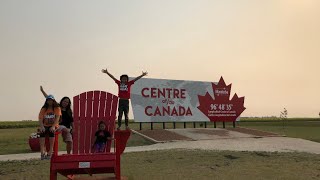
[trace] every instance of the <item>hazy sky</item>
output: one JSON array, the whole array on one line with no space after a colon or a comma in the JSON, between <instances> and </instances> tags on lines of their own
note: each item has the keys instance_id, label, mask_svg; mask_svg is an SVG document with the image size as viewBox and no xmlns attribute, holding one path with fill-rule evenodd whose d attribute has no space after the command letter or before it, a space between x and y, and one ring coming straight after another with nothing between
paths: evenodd
<instances>
[{"instance_id":1,"label":"hazy sky","mask_svg":"<svg viewBox=\"0 0 320 180\"><path fill-rule=\"evenodd\" d=\"M169 0L85 1L1 0L0 5L0 76L1 83L0 96L0 121L36 119L44 100L38 86L43 85L48 93L54 94L58 101L64 96L73 96L88 90L103 90L117 94L117 85L106 75L101 73L101 69L107 67L116 78L125 73L134 76L140 75L142 70L149 72L148 78L158 78L217 82L222 75L228 84L232 82L232 92L245 97L245 110L242 116L278 116L285 106L290 117L319 117L320 107L320 71L320 1L316 0L183 0Z\"/></svg>"}]
</instances>

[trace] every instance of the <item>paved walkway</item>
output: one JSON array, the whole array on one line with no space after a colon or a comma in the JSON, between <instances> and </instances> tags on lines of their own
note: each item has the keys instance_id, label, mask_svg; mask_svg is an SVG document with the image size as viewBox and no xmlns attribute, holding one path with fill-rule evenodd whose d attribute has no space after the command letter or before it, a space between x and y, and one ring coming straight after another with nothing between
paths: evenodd
<instances>
[{"instance_id":1,"label":"paved walkway","mask_svg":"<svg viewBox=\"0 0 320 180\"><path fill-rule=\"evenodd\" d=\"M222 139L207 140L181 141L160 143L144 146L128 147L125 149L125 153L133 152L150 151L156 150L179 149L191 149L214 150L219 150L242 151L254 151L277 152L304 152L309 153L320 154L320 143L314 142L307 140L297 138L279 137L267 137L259 138L245 137L240 138ZM20 154L0 155L0 161L17 160L40 159L40 153L27 153L25 154ZM58 152L62 154L67 152Z\"/></svg>"}]
</instances>

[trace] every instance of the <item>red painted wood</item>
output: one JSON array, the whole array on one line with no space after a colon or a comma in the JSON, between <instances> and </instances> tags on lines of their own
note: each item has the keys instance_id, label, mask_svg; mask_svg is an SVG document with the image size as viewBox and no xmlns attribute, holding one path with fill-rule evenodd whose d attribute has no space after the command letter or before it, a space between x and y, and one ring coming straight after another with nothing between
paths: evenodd
<instances>
[{"instance_id":1,"label":"red painted wood","mask_svg":"<svg viewBox=\"0 0 320 180\"><path fill-rule=\"evenodd\" d=\"M120 179L121 175L121 168L120 164L121 160L120 159L123 152L125 148L127 141L129 138L131 134L131 131L129 130L117 130L114 135L115 137L116 157L116 161L115 174L117 179Z\"/></svg>"},{"instance_id":2,"label":"red painted wood","mask_svg":"<svg viewBox=\"0 0 320 180\"><path fill-rule=\"evenodd\" d=\"M78 144L79 142L79 153L84 153L85 147L86 146L85 142L85 138L87 134L86 133L86 126L87 126L85 114L86 114L85 101L86 103L86 93L82 93L81 95L80 93L80 116L79 121L80 125L79 138Z\"/></svg>"},{"instance_id":3,"label":"red painted wood","mask_svg":"<svg viewBox=\"0 0 320 180\"><path fill-rule=\"evenodd\" d=\"M131 134L131 130L117 130L117 132L116 130L114 134L116 141L116 154L120 156L123 152L126 146L127 141L129 138Z\"/></svg>"},{"instance_id":4,"label":"red painted wood","mask_svg":"<svg viewBox=\"0 0 320 180\"><path fill-rule=\"evenodd\" d=\"M111 115L111 109L112 99L113 95L109 93L107 93L107 97L106 110L105 115L106 121L109 125L111 121L110 117ZM110 131L114 129L112 129L108 129L108 130L111 134L114 132ZM113 128L109 126L108 126L108 128Z\"/></svg>"},{"instance_id":5,"label":"red painted wood","mask_svg":"<svg viewBox=\"0 0 320 180\"><path fill-rule=\"evenodd\" d=\"M110 125L112 133L113 134L114 134L115 128L116 118L116 114L118 110L117 108L118 106L118 97L113 95L112 97L112 101L110 113Z\"/></svg>"},{"instance_id":6,"label":"red painted wood","mask_svg":"<svg viewBox=\"0 0 320 180\"><path fill-rule=\"evenodd\" d=\"M86 92L74 97L74 111L73 109L74 114L73 145L73 154L58 155L54 155L51 160L50 171L50 179L57 179L56 174L57 172L65 176L77 174L90 173L88 174L103 173L115 173L118 180L120 177L120 156L124 149L127 141L130 135L130 131L114 131L118 101L118 97L106 92L94 91L89 92ZM110 153L110 145L107 149L107 152L103 153L97 153L91 154L90 150L93 143L95 133L98 128L98 124L100 120L106 121L107 128L112 136L115 132L114 138L115 136L117 142L115 146L116 153ZM79 162L90 162L90 168L79 168Z\"/></svg>"},{"instance_id":7,"label":"red painted wood","mask_svg":"<svg viewBox=\"0 0 320 180\"><path fill-rule=\"evenodd\" d=\"M96 121L98 121L99 105L100 95L100 91L94 91L93 104L93 111L92 122L91 124L93 128L91 129L93 129L92 133L93 135L91 137L91 141L94 142L95 138L93 132L94 134L97 129L98 122Z\"/></svg>"},{"instance_id":8,"label":"red painted wood","mask_svg":"<svg viewBox=\"0 0 320 180\"><path fill-rule=\"evenodd\" d=\"M105 117L107 126L106 130L110 132L111 135L113 135L114 131L114 121L111 121L110 117L111 115L111 110L113 95L109 93L107 93L107 98L106 96L107 100L106 104ZM113 141L109 140L107 142L106 148L106 152L110 152L111 148L112 142Z\"/></svg>"},{"instance_id":9,"label":"red painted wood","mask_svg":"<svg viewBox=\"0 0 320 180\"><path fill-rule=\"evenodd\" d=\"M90 163L90 168L85 168L88 169L100 168L104 168L108 167L113 168L115 164L115 161L113 160L111 161L94 161ZM55 163L55 167L54 165L53 170L56 170L65 169L66 166L70 168L68 169L81 169L83 168L79 168L79 161L77 162L63 162Z\"/></svg>"},{"instance_id":10,"label":"red painted wood","mask_svg":"<svg viewBox=\"0 0 320 180\"><path fill-rule=\"evenodd\" d=\"M94 161L105 161L114 160L115 158L115 153L103 153L99 154L83 154L67 155L62 155L57 157L53 160L51 161L56 162L77 162ZM98 156L95 156L96 155Z\"/></svg>"},{"instance_id":11,"label":"red painted wood","mask_svg":"<svg viewBox=\"0 0 320 180\"><path fill-rule=\"evenodd\" d=\"M99 113L98 119L100 119L96 122L98 122L102 121L100 120L105 121L105 112L106 96L106 92L101 92L100 96L100 100Z\"/></svg>"},{"instance_id":12,"label":"red painted wood","mask_svg":"<svg viewBox=\"0 0 320 180\"><path fill-rule=\"evenodd\" d=\"M117 96L113 96L112 107L111 108L111 112L110 119L113 121L115 121L116 117L117 110L118 104L118 97Z\"/></svg>"},{"instance_id":13,"label":"red painted wood","mask_svg":"<svg viewBox=\"0 0 320 180\"><path fill-rule=\"evenodd\" d=\"M53 151L53 156L57 156L58 154L58 144L59 146L58 135L62 132L55 132L54 149L53 147L53 149L54 153ZM48 149L47 147L47 151L50 151ZM47 141L47 136L46 139Z\"/></svg>"},{"instance_id":14,"label":"red painted wood","mask_svg":"<svg viewBox=\"0 0 320 180\"><path fill-rule=\"evenodd\" d=\"M92 116L93 98L93 91L89 91L91 92L87 92L86 105L86 128L85 145L85 153L87 153L91 152L91 148L90 148L92 145L91 139L92 135L92 133L94 130L94 128L92 126Z\"/></svg>"},{"instance_id":15,"label":"red painted wood","mask_svg":"<svg viewBox=\"0 0 320 180\"><path fill-rule=\"evenodd\" d=\"M73 154L78 154L79 152L79 148L78 144L79 138L79 129L80 131L79 127L80 123L79 118L79 104L80 98L79 96L75 96L73 99L73 111L74 125L72 134L73 136L73 150L72 148Z\"/></svg>"}]
</instances>

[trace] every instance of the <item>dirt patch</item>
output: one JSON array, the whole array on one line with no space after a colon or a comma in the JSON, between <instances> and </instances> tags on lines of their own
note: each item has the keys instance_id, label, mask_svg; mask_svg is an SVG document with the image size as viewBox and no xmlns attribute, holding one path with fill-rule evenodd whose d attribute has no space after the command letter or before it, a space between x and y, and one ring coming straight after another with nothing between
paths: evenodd
<instances>
[{"instance_id":1,"label":"dirt patch","mask_svg":"<svg viewBox=\"0 0 320 180\"><path fill-rule=\"evenodd\" d=\"M281 135L274 133L262 131L257 130L253 129L245 128L238 127L236 128L226 128L227 130L234 131L246 134L248 134L256 136L264 136L268 137L272 136L270 137L275 136L281 136Z\"/></svg>"},{"instance_id":2,"label":"dirt patch","mask_svg":"<svg viewBox=\"0 0 320 180\"><path fill-rule=\"evenodd\" d=\"M165 141L182 140L193 140L189 138L178 134L173 132L168 131L163 129L157 129L155 130L141 130L136 132L138 132L149 137L158 141Z\"/></svg>"},{"instance_id":3,"label":"dirt patch","mask_svg":"<svg viewBox=\"0 0 320 180\"><path fill-rule=\"evenodd\" d=\"M237 128L215 129L207 129L203 128L199 129L183 129L176 129L176 133L172 130L159 129L151 130L144 130L136 131L157 141L167 142L168 141L190 140L212 139L226 138L230 138L235 137L233 138L242 137L267 137L282 136L280 135L275 133L267 132L262 131L253 129L237 127ZM241 134L234 134L235 132L239 133L243 133Z\"/></svg>"},{"instance_id":4,"label":"dirt patch","mask_svg":"<svg viewBox=\"0 0 320 180\"><path fill-rule=\"evenodd\" d=\"M229 135L229 132L225 130L221 130L215 129L214 131L211 129L194 129L192 132L200 134L215 135L219 136L224 137Z\"/></svg>"}]
</instances>

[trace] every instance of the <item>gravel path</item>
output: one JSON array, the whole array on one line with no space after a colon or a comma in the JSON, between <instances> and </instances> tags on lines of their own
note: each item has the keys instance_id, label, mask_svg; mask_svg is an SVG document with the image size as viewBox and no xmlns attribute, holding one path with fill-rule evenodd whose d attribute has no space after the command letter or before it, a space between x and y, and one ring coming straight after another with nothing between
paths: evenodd
<instances>
[{"instance_id":1,"label":"gravel path","mask_svg":"<svg viewBox=\"0 0 320 180\"><path fill-rule=\"evenodd\" d=\"M216 150L244 151L255 151L278 152L304 152L309 153L320 154L320 143L314 142L307 140L295 138L281 137L266 137L262 138L245 138L223 139L208 140L188 141L182 141L162 143L155 144L147 146L143 146L133 147L126 148L125 152L151 151L152 150L177 149L177 148L188 149Z\"/></svg>"},{"instance_id":2,"label":"gravel path","mask_svg":"<svg viewBox=\"0 0 320 180\"><path fill-rule=\"evenodd\" d=\"M175 149L191 149L214 150L219 150L242 151L251 151L280 152L304 152L309 153L320 154L320 143L314 142L307 140L295 138L281 137L266 137L262 138L242 137L244 138L220 139L208 140L186 141L181 141L161 143L146 146L128 147L126 148L125 153L133 152L150 151L156 150ZM25 154L20 154L0 155L0 161L15 160L23 160L30 159L39 158L40 154L38 153L29 153Z\"/></svg>"}]
</instances>

